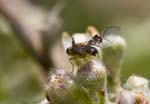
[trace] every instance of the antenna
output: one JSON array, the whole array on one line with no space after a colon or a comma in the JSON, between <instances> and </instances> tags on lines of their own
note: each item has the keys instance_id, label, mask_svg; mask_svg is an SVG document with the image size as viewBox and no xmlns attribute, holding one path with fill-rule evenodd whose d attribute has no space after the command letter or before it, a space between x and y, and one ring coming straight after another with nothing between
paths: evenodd
<instances>
[{"instance_id":1,"label":"antenna","mask_svg":"<svg viewBox=\"0 0 150 104\"><path fill-rule=\"evenodd\" d=\"M75 41L73 37L72 38L72 45L74 46L75 45Z\"/></svg>"}]
</instances>

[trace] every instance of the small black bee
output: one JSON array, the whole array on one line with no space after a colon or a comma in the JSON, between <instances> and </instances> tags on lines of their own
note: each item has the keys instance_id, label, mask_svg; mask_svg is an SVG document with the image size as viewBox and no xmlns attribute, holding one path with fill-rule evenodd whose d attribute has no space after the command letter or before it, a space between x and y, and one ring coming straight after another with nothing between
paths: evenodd
<instances>
[{"instance_id":1,"label":"small black bee","mask_svg":"<svg viewBox=\"0 0 150 104\"><path fill-rule=\"evenodd\" d=\"M98 52L98 50L94 47L89 44L84 43L80 43L76 44L75 43L74 39L72 37L72 47L67 48L66 53L70 56L78 56L82 58L85 58L87 55L96 56L96 55Z\"/></svg>"},{"instance_id":2,"label":"small black bee","mask_svg":"<svg viewBox=\"0 0 150 104\"><path fill-rule=\"evenodd\" d=\"M88 44L84 43L80 43L76 44L74 40L74 38L72 38L72 46L68 48L67 47L66 53L70 56L72 57L68 60L70 60L70 64L71 63L73 68L72 69L72 73L74 69L74 65L72 61L74 58L78 64L77 60L78 56L80 58L86 59L87 56L96 56L98 54L98 50L94 47ZM79 66L78 67L79 69Z\"/></svg>"}]
</instances>

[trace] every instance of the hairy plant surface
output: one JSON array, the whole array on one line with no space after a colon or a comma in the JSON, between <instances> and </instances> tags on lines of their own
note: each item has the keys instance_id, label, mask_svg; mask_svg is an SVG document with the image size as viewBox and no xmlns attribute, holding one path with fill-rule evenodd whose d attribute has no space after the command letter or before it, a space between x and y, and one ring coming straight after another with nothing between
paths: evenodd
<instances>
[{"instance_id":1,"label":"hairy plant surface","mask_svg":"<svg viewBox=\"0 0 150 104\"><path fill-rule=\"evenodd\" d=\"M105 47L108 43L105 42L99 43L104 45L104 47L97 47L96 44L92 45L94 48L95 46L98 51L97 56L93 56L89 54L84 57L82 57L86 52L84 54L80 55L78 52L80 48L81 47L75 47L77 45L81 46L80 45L84 43L85 47L87 42L92 39L95 34L99 34L99 32L93 27L88 28L88 29L86 33L76 33L72 35L72 37L66 32L63 33L62 41L65 51L67 50L65 49L71 48L72 50L73 54L69 54L68 59L71 57L71 59L73 67L72 72L68 72L64 69L57 69L50 74L50 80L45 89L46 93L46 98L48 98L41 102L41 104L150 104L149 99L150 99L150 95L149 84L148 80L139 76L131 76L125 83L121 83L120 76L121 66L123 62L124 53L126 48L126 43L122 36L121 36L120 32L115 32L114 29L108 29L110 30L105 32L107 32L107 36L106 37L109 41L111 44ZM76 51L72 49L73 47L78 50ZM104 34L105 31L100 34ZM75 43L72 43L73 39Z\"/></svg>"}]
</instances>

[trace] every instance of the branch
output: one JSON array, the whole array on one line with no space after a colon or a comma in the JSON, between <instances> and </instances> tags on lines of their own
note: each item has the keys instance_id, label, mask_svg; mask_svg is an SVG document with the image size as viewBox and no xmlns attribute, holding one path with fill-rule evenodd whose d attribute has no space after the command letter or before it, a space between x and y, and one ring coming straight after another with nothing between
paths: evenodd
<instances>
[{"instance_id":1,"label":"branch","mask_svg":"<svg viewBox=\"0 0 150 104\"><path fill-rule=\"evenodd\" d=\"M49 70L50 66L53 67L55 67L53 63L53 59L50 56L50 50L52 46L55 42L57 38L58 38L61 31L61 20L59 17L60 12L62 9L62 2L60 2L56 5L54 7L50 12L49 14L39 8L39 7L31 5L31 4L29 1L25 0L0 0L0 10L4 15L10 23L12 27L16 34L15 34L29 52L38 63L47 71Z\"/></svg>"}]
</instances>

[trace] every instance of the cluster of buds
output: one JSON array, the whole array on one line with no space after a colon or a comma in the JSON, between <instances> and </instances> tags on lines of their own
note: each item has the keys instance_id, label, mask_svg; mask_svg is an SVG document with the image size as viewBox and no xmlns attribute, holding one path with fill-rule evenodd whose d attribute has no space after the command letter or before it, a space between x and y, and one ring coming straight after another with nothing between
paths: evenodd
<instances>
[{"instance_id":1,"label":"cluster of buds","mask_svg":"<svg viewBox=\"0 0 150 104\"><path fill-rule=\"evenodd\" d=\"M46 93L46 96L47 100L45 100L40 104L150 104L150 96L149 83L147 79L137 76L132 76L127 80L125 84L122 84L120 78L121 65L123 62L124 53L126 48L126 43L124 39L117 33L119 32L112 31L108 31L109 35L105 37L112 43L109 46L105 47L97 47L96 44L92 45L97 51L96 55L92 53L88 54L89 50L85 51L87 48L88 43L87 42L91 39L93 39L94 34L102 35L95 29L96 28L89 26L87 32L85 33L76 33L71 36L66 32L64 32L62 37L62 41L65 51L69 48L73 50L69 50L71 54L68 55L68 60L70 57L71 64L72 62L73 68L70 72L68 72L64 69L54 70L56 71L51 72L50 76L50 80L45 89ZM99 44L102 46L105 45L109 44L108 43L104 41L105 42ZM82 45L83 51L81 48ZM85 47L86 45L86 49L84 49ZM74 47L74 49L71 48Z\"/></svg>"}]
</instances>

